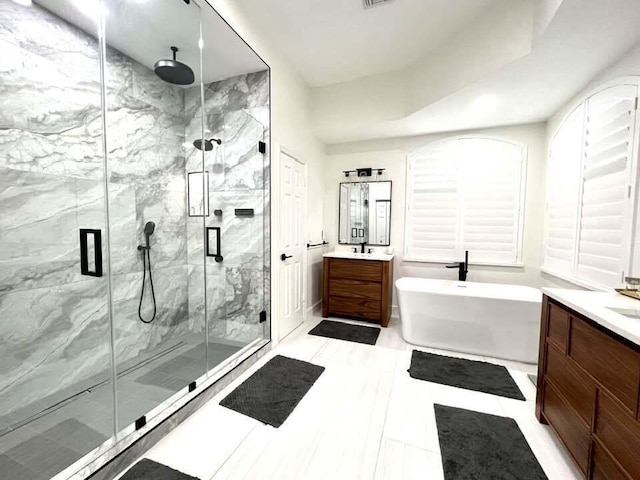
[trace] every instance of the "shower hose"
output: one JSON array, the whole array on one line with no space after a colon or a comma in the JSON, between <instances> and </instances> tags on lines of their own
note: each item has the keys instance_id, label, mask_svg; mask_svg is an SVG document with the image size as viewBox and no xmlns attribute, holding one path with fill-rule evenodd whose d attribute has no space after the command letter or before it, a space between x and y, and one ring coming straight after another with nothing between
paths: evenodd
<instances>
[{"instance_id":1,"label":"shower hose","mask_svg":"<svg viewBox=\"0 0 640 480\"><path fill-rule=\"evenodd\" d=\"M156 317L157 309L155 294L152 276L151 260L150 253L150 249L148 246L141 248L143 260L143 280L138 311L138 315L140 320L144 323L148 324L154 321ZM142 313L142 306L144 295L146 280L147 267L148 268L150 288L153 302L153 314L151 320L144 320Z\"/></svg>"}]
</instances>

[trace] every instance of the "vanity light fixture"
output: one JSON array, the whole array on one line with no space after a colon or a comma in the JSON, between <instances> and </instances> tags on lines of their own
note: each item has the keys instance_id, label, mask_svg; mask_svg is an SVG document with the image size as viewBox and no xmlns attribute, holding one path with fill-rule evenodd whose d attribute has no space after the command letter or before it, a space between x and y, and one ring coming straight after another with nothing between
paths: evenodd
<instances>
[{"instance_id":1,"label":"vanity light fixture","mask_svg":"<svg viewBox=\"0 0 640 480\"><path fill-rule=\"evenodd\" d=\"M385 170L384 168L359 168L355 170L342 171L346 177L350 177L351 174L355 174L355 176L360 177L369 177L373 176L374 170L377 175L382 175Z\"/></svg>"}]
</instances>

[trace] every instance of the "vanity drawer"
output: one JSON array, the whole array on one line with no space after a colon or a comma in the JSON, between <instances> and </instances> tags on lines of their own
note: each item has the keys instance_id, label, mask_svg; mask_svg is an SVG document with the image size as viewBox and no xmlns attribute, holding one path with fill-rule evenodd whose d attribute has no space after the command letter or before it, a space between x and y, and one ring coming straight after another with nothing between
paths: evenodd
<instances>
[{"instance_id":1,"label":"vanity drawer","mask_svg":"<svg viewBox=\"0 0 640 480\"><path fill-rule=\"evenodd\" d=\"M546 418L556 431L579 466L582 471L586 473L589 461L589 449L591 441L590 431L580 419L580 418L553 387L550 383L545 382L544 389L544 398L542 410Z\"/></svg>"},{"instance_id":2,"label":"vanity drawer","mask_svg":"<svg viewBox=\"0 0 640 480\"><path fill-rule=\"evenodd\" d=\"M347 298L362 299L368 299L377 301L381 298L382 292L382 287L380 283L368 282L359 280L341 279L333 278L329 280L329 292L331 296L335 296Z\"/></svg>"},{"instance_id":3,"label":"vanity drawer","mask_svg":"<svg viewBox=\"0 0 640 480\"><path fill-rule=\"evenodd\" d=\"M599 444L594 441L592 449L592 463L591 480L629 480L629 477L619 468L615 462Z\"/></svg>"},{"instance_id":4,"label":"vanity drawer","mask_svg":"<svg viewBox=\"0 0 640 480\"><path fill-rule=\"evenodd\" d=\"M560 307L550 302L549 307L549 313L547 337L559 347L563 353L566 353L566 347L569 334L570 317L569 313Z\"/></svg>"},{"instance_id":5,"label":"vanity drawer","mask_svg":"<svg viewBox=\"0 0 640 480\"><path fill-rule=\"evenodd\" d=\"M640 441L640 424L620 405L605 392L599 391L598 396L594 430L594 434L632 478L640 478Z\"/></svg>"},{"instance_id":6,"label":"vanity drawer","mask_svg":"<svg viewBox=\"0 0 640 480\"><path fill-rule=\"evenodd\" d=\"M638 400L638 391L640 380L640 358L637 352L625 345L619 340L599 330L595 327L580 319L574 317L571 322L570 357L574 360L606 388L635 414Z\"/></svg>"},{"instance_id":7,"label":"vanity drawer","mask_svg":"<svg viewBox=\"0 0 640 480\"><path fill-rule=\"evenodd\" d=\"M355 318L361 318L379 321L380 317L380 300L345 298L331 295L329 309L329 313Z\"/></svg>"},{"instance_id":8,"label":"vanity drawer","mask_svg":"<svg viewBox=\"0 0 640 480\"><path fill-rule=\"evenodd\" d=\"M553 384L573 407L584 421L590 426L592 422L593 411L596 391L594 382L586 373L573 364L571 360L563 354L556 350L555 345L551 344L547 347L546 371L546 375Z\"/></svg>"},{"instance_id":9,"label":"vanity drawer","mask_svg":"<svg viewBox=\"0 0 640 480\"><path fill-rule=\"evenodd\" d=\"M334 260L332 259L329 264L329 279L337 278L346 279L351 279L370 282L376 282L381 283L382 279L382 262L369 260L350 260L344 259Z\"/></svg>"}]
</instances>

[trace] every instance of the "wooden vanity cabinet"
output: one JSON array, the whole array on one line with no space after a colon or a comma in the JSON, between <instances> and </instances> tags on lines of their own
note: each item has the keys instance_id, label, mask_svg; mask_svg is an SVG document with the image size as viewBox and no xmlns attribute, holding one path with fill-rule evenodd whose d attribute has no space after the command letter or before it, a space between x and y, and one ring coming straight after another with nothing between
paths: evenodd
<instances>
[{"instance_id":1,"label":"wooden vanity cabinet","mask_svg":"<svg viewBox=\"0 0 640 480\"><path fill-rule=\"evenodd\" d=\"M640 348L631 342L606 329L593 321L544 295L542 313L536 407L536 415L539 421L550 425L563 443L586 478L593 480L625 480L640 479L640 422L639 413L640 391Z\"/></svg>"},{"instance_id":2,"label":"wooden vanity cabinet","mask_svg":"<svg viewBox=\"0 0 640 480\"><path fill-rule=\"evenodd\" d=\"M323 317L333 316L361 320L378 323L385 328L388 324L391 314L393 283L393 261L359 260L325 257L323 265Z\"/></svg>"}]
</instances>

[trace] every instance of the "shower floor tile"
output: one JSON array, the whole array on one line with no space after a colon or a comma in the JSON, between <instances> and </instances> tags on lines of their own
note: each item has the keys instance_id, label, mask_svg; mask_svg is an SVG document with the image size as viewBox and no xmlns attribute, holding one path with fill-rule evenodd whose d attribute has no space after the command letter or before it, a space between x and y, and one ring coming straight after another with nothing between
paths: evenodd
<instances>
[{"instance_id":1,"label":"shower floor tile","mask_svg":"<svg viewBox=\"0 0 640 480\"><path fill-rule=\"evenodd\" d=\"M70 419L64 421L53 427L41 433L41 435L60 444L64 444L68 448L84 455L90 451L94 445L99 445L105 441L108 437L94 430L88 426L74 419Z\"/></svg>"},{"instance_id":2,"label":"shower floor tile","mask_svg":"<svg viewBox=\"0 0 640 480\"><path fill-rule=\"evenodd\" d=\"M6 456L19 463L24 466L28 465L29 469L47 478L51 478L62 470L76 461L83 456L83 453L77 452L65 446L60 443L42 435L37 435L30 439L5 452ZM8 476L2 478L13 478Z\"/></svg>"},{"instance_id":3,"label":"shower floor tile","mask_svg":"<svg viewBox=\"0 0 640 480\"><path fill-rule=\"evenodd\" d=\"M3 479L17 479L45 480L50 477L39 474L25 467L25 466L6 455L0 454L0 471Z\"/></svg>"}]
</instances>

